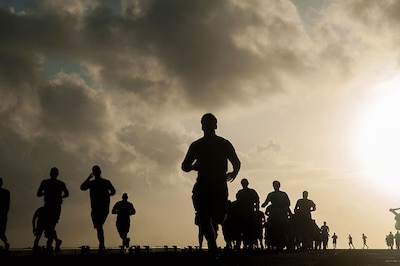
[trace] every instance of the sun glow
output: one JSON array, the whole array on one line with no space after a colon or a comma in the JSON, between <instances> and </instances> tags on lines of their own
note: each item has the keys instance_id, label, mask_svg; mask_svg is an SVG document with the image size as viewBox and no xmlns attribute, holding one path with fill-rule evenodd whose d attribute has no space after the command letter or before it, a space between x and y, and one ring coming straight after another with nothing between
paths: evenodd
<instances>
[{"instance_id":1,"label":"sun glow","mask_svg":"<svg viewBox=\"0 0 400 266\"><path fill-rule=\"evenodd\" d=\"M393 186L398 187L400 184L400 77L397 77L388 82L382 83L375 87L372 91L371 97L368 97L367 103L358 117L356 122L354 144L357 160L365 172L379 184L385 186Z\"/></svg>"}]
</instances>

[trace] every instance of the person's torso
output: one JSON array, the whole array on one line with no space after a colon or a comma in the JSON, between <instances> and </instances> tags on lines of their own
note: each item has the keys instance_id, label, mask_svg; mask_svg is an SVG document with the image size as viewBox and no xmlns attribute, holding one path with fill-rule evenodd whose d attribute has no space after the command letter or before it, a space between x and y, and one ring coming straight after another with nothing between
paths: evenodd
<instances>
[{"instance_id":1,"label":"person's torso","mask_svg":"<svg viewBox=\"0 0 400 266\"><path fill-rule=\"evenodd\" d=\"M290 206L290 202L288 197L286 193L281 191L273 191L268 194L268 199L271 203L272 208L275 209L286 209Z\"/></svg>"},{"instance_id":2,"label":"person's torso","mask_svg":"<svg viewBox=\"0 0 400 266\"><path fill-rule=\"evenodd\" d=\"M215 136L210 138L202 138L197 141L193 145L193 149L198 167L199 178L208 178L223 177L224 179L228 168L228 158L230 153L232 152L230 143L226 140L219 136Z\"/></svg>"},{"instance_id":3,"label":"person's torso","mask_svg":"<svg viewBox=\"0 0 400 266\"><path fill-rule=\"evenodd\" d=\"M43 183L44 201L47 203L51 203L58 204L62 202L62 194L65 186L64 182L61 181L56 179L48 179L43 181Z\"/></svg>"},{"instance_id":4,"label":"person's torso","mask_svg":"<svg viewBox=\"0 0 400 266\"><path fill-rule=\"evenodd\" d=\"M110 200L110 185L109 181L103 178L96 178L98 179L91 180L89 184L91 201L93 205L96 204L109 204Z\"/></svg>"},{"instance_id":5,"label":"person's torso","mask_svg":"<svg viewBox=\"0 0 400 266\"><path fill-rule=\"evenodd\" d=\"M133 205L130 203L125 201L121 201L119 202L118 202L116 207L115 208L117 211L117 216L120 217L129 217L132 213L133 209Z\"/></svg>"},{"instance_id":6,"label":"person's torso","mask_svg":"<svg viewBox=\"0 0 400 266\"><path fill-rule=\"evenodd\" d=\"M296 205L297 205L298 209L297 209L299 213L310 213L312 207L313 209L314 205L312 201L308 199L299 199Z\"/></svg>"},{"instance_id":7,"label":"person's torso","mask_svg":"<svg viewBox=\"0 0 400 266\"><path fill-rule=\"evenodd\" d=\"M254 209L255 205L259 203L259 199L258 195L254 189L247 188L243 188L237 192L236 198L240 208L244 211L248 211L249 212L254 211Z\"/></svg>"}]
</instances>

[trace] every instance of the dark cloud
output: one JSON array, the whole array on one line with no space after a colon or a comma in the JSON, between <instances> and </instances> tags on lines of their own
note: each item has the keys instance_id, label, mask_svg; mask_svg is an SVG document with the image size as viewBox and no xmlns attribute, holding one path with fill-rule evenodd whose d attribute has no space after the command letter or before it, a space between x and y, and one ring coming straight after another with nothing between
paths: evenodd
<instances>
[{"instance_id":1,"label":"dark cloud","mask_svg":"<svg viewBox=\"0 0 400 266\"><path fill-rule=\"evenodd\" d=\"M141 95L151 93L152 97L177 93L180 87L186 92L182 95L193 105L208 107L218 106L224 103L246 102L246 98L281 90L280 72L297 74L304 66L302 59L303 55L295 52L296 41L301 43L301 30L295 22L284 18L281 4L276 4L261 6L236 5L226 1L147 1L136 7L126 6L123 15L119 15L112 9L106 6L101 6L76 14L39 5L23 14L13 13L2 9L0 34L7 40L1 47L8 49L26 50L45 56L65 56L87 66L97 66L100 70L100 77L109 89L122 89ZM274 38L280 42L280 46L265 51L260 41ZM141 9L140 16L132 16L132 9ZM246 33L241 45L238 44L237 37ZM258 52L251 51L250 46L258 46ZM174 84L165 81L175 79ZM259 12L260 7L266 9ZM144 100L152 98L144 96ZM269 16L268 21L263 16ZM155 72L159 75L157 79Z\"/></svg>"},{"instance_id":2,"label":"dark cloud","mask_svg":"<svg viewBox=\"0 0 400 266\"><path fill-rule=\"evenodd\" d=\"M39 98L41 110L41 124L46 131L54 131L55 133L64 132L75 133L79 134L80 131L87 131L91 133L105 131L110 126L107 121L107 107L103 99L93 91L78 80L74 80L73 76L68 78L62 76L58 79L51 82L39 90Z\"/></svg>"}]
</instances>

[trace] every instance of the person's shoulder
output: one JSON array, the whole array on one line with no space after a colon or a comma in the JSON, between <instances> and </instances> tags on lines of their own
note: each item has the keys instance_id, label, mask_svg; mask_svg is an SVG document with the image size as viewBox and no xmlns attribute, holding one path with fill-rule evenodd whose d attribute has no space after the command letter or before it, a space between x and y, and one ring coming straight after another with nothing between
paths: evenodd
<instances>
[{"instance_id":1,"label":"person's shoulder","mask_svg":"<svg viewBox=\"0 0 400 266\"><path fill-rule=\"evenodd\" d=\"M215 137L221 142L226 143L224 144L232 145L230 140L227 139L221 136L217 135Z\"/></svg>"},{"instance_id":2,"label":"person's shoulder","mask_svg":"<svg viewBox=\"0 0 400 266\"><path fill-rule=\"evenodd\" d=\"M191 146L195 146L200 144L201 143L205 141L205 137L202 137L198 139L193 141L190 145Z\"/></svg>"},{"instance_id":3,"label":"person's shoulder","mask_svg":"<svg viewBox=\"0 0 400 266\"><path fill-rule=\"evenodd\" d=\"M1 192L5 194L10 194L10 191L8 189L4 188L0 188L0 192Z\"/></svg>"},{"instance_id":4,"label":"person's shoulder","mask_svg":"<svg viewBox=\"0 0 400 266\"><path fill-rule=\"evenodd\" d=\"M66 184L63 180L57 179L56 178L57 183L64 185Z\"/></svg>"}]
</instances>

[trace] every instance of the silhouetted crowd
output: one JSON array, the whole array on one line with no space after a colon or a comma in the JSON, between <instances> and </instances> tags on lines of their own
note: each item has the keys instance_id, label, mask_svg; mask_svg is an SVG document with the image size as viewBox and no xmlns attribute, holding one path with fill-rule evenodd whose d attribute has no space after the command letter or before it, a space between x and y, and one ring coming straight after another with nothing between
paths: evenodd
<instances>
[{"instance_id":1,"label":"silhouetted crowd","mask_svg":"<svg viewBox=\"0 0 400 266\"><path fill-rule=\"evenodd\" d=\"M331 231L325 221L322 226L318 226L312 216L312 212L316 211L316 204L308 198L308 191L303 191L302 198L298 199L292 211L290 199L286 192L280 190L281 184L278 180L272 182L273 191L268 194L261 205L258 193L254 189L249 187L249 180L245 178L241 179L242 188L236 193L236 199L232 201L228 200L228 191L227 182L232 182L237 176L241 167L241 163L232 144L226 139L215 134L217 123L216 117L210 113L205 113L201 119L201 125L204 135L190 144L181 166L184 172L197 171L197 178L192 190L192 201L195 212L194 222L198 227L198 237L200 250L203 246L203 239L207 240L207 247L210 252L218 252L217 240L218 232L221 228L226 250L243 250L265 249L279 252L283 250L296 250L327 249ZM63 200L69 196L69 192L65 183L57 178L59 174L58 168L54 167L50 169L50 178L42 180L36 195L44 198L44 205L39 207L35 212L32 219L32 226L35 237L33 248L34 252L39 250L39 242L43 233L47 239L46 246L46 251L51 254L59 251L62 241L57 234L56 227L60 217ZM105 239L103 227L110 211L110 197L115 195L116 191L111 181L102 177L100 166L94 164L89 175L80 186L81 191L89 191L91 211L90 215L96 234L99 243L98 252L102 254L105 250ZM136 213L133 203L129 202L127 193L122 193L122 200L118 201L111 209L111 213L117 215L116 225L122 243L120 247L123 251L130 246L130 239L128 235L130 227L130 216ZM10 192L2 187L3 181L0 177L0 238L4 243L5 250L9 250L9 244L5 233L10 202ZM386 238L388 248L393 248L395 239L396 248L399 248L400 238L399 232L394 236L391 232ZM396 216L396 229L400 230L400 214L396 213L396 209L390 209ZM338 239L335 233L331 236L334 250ZM366 235L362 234L363 248L368 248ZM348 235L349 247L354 248L351 235ZM232 171L228 172L228 161L232 167ZM265 207L265 212L259 209Z\"/></svg>"}]
</instances>

